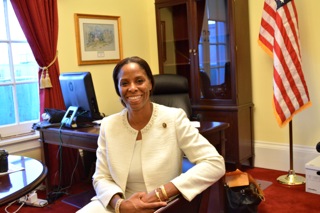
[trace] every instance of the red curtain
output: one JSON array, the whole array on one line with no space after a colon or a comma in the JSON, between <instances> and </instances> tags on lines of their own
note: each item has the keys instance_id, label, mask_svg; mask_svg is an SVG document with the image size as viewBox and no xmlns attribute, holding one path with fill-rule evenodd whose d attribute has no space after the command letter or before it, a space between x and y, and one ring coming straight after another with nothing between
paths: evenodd
<instances>
[{"instance_id":1,"label":"red curtain","mask_svg":"<svg viewBox=\"0 0 320 213\"><path fill-rule=\"evenodd\" d=\"M57 53L58 27L58 17L57 0L10 0L16 15L31 48L39 67L48 67L47 72L39 68L39 82L41 82L41 73L47 75L46 80L50 76L52 87L40 89L40 115L43 113L45 108L65 109L65 107L59 81L59 73L60 75ZM49 174L48 176L50 185L59 185L60 175L62 173L60 185L70 184L71 171L75 165L76 158L79 154L76 150L63 147L62 162L67 161L69 164L63 163L61 170L59 167L59 163L58 146L54 145L48 145L48 153L45 153L46 165L47 163ZM75 181L79 180L81 171L83 169L77 169L78 174L75 177Z\"/></svg>"}]
</instances>

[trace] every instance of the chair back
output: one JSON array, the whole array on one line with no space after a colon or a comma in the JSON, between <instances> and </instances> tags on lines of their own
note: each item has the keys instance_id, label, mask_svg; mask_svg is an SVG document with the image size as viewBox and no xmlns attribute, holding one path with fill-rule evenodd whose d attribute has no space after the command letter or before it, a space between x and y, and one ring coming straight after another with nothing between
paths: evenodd
<instances>
[{"instance_id":1,"label":"chair back","mask_svg":"<svg viewBox=\"0 0 320 213\"><path fill-rule=\"evenodd\" d=\"M158 75L154 75L154 88L151 100L156 103L172 107L182 108L190 119L192 115L191 100L190 102L189 93L188 80L183 76L172 74L160 74ZM155 213L177 213L175 212L193 213L222 212L220 208L223 208L221 202L221 194L220 186L223 191L223 185L222 181L217 182L194 198L191 202L188 201L181 195L177 197L171 202L168 205L157 210ZM185 157L182 164L183 172L185 172L194 165ZM216 198L214 200L210 200L212 197ZM211 203L215 203L212 207Z\"/></svg>"},{"instance_id":2,"label":"chair back","mask_svg":"<svg viewBox=\"0 0 320 213\"><path fill-rule=\"evenodd\" d=\"M154 76L154 81L155 83L153 93L151 97L151 100L156 103L171 107L182 108L186 113L189 119L191 119L192 112L190 99L189 94L188 79L183 76L172 74L158 74Z\"/></svg>"},{"instance_id":3,"label":"chair back","mask_svg":"<svg viewBox=\"0 0 320 213\"><path fill-rule=\"evenodd\" d=\"M200 71L201 91L204 98L209 99L217 99L215 98L222 99L230 99L231 97L231 79L230 62L226 62L225 65L225 70L224 74L225 74L225 82L219 85L211 85L211 81L208 75L205 71Z\"/></svg>"}]
</instances>

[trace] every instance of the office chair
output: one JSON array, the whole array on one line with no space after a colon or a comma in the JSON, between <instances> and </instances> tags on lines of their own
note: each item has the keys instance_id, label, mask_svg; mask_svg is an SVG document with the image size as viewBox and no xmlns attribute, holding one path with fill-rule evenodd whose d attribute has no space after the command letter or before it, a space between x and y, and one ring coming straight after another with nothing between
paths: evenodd
<instances>
[{"instance_id":1,"label":"office chair","mask_svg":"<svg viewBox=\"0 0 320 213\"><path fill-rule=\"evenodd\" d=\"M191 102L189 96L188 80L184 77L179 75L171 74L160 74L158 75L154 75L154 88L153 93L151 96L151 100L156 103L172 107L182 108L186 113L189 119L192 120L192 113ZM178 212L191 213L201 213L208 212L209 206L209 197L212 190L219 190L219 181L201 193L197 196L190 202L183 198L181 195L176 198L165 207L159 209L155 213L174 213ZM191 168L193 165L187 158L183 158L182 172L184 172ZM219 201L212 201L211 199L210 203L214 203ZM219 211L218 209L215 209L214 212Z\"/></svg>"},{"instance_id":2,"label":"office chair","mask_svg":"<svg viewBox=\"0 0 320 213\"><path fill-rule=\"evenodd\" d=\"M151 95L151 100L156 103L171 107L182 108L186 113L189 119L191 119L192 115L191 103L190 100L189 95L188 80L184 77L179 75L171 74L160 74L158 75L154 75L154 79L155 83L152 96Z\"/></svg>"},{"instance_id":3,"label":"office chair","mask_svg":"<svg viewBox=\"0 0 320 213\"><path fill-rule=\"evenodd\" d=\"M200 71L201 89L202 94L204 98L209 99L227 99L231 98L231 79L230 66L230 62L225 63L225 82L219 85L211 85L211 81L207 73L203 71Z\"/></svg>"}]
</instances>

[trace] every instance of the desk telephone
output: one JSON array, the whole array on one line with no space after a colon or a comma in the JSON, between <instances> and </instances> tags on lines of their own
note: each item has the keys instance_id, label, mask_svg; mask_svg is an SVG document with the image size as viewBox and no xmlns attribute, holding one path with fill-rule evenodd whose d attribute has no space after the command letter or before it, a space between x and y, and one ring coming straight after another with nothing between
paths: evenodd
<instances>
[{"instance_id":1,"label":"desk telephone","mask_svg":"<svg viewBox=\"0 0 320 213\"><path fill-rule=\"evenodd\" d=\"M78 128L94 126L94 123L92 123L92 119L86 116L86 115L88 111L83 110L79 107L75 106L70 106L64 115L64 116L61 121L61 125L68 128Z\"/></svg>"},{"instance_id":2,"label":"desk telephone","mask_svg":"<svg viewBox=\"0 0 320 213\"><path fill-rule=\"evenodd\" d=\"M70 128L76 128L77 126L76 120L77 114L79 107L74 106L70 106L64 116L61 122L62 125Z\"/></svg>"}]
</instances>

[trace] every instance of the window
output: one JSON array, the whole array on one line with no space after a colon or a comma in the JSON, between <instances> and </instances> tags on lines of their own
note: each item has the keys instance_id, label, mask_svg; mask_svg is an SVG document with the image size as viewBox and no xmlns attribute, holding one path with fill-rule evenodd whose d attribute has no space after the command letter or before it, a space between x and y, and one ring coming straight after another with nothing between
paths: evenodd
<instances>
[{"instance_id":1,"label":"window","mask_svg":"<svg viewBox=\"0 0 320 213\"><path fill-rule=\"evenodd\" d=\"M38 75L38 66L35 60L29 45L20 26L12 7L10 0L0 0L0 84L0 133L1 139L30 132L31 132L31 125L39 120L40 103L39 102Z\"/></svg>"},{"instance_id":2,"label":"window","mask_svg":"<svg viewBox=\"0 0 320 213\"><path fill-rule=\"evenodd\" d=\"M226 24L224 21L220 21L208 20L208 25L206 26L208 29L203 30L202 35L200 39L199 46L199 59L200 71L207 72L211 80L211 85L222 85L225 81L225 65L228 60L228 45L226 35ZM211 58L205 58L209 56Z\"/></svg>"}]
</instances>

